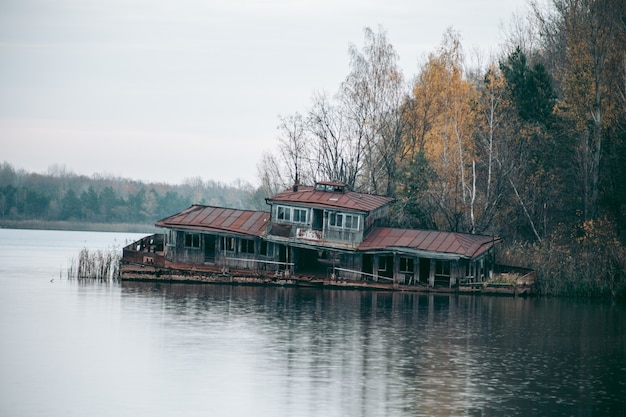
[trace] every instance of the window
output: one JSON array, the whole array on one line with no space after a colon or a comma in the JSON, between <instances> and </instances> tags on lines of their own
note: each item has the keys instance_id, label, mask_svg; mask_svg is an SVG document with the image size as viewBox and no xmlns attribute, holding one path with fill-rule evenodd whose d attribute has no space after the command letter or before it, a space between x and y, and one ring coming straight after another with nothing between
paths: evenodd
<instances>
[{"instance_id":1,"label":"window","mask_svg":"<svg viewBox=\"0 0 626 417\"><path fill-rule=\"evenodd\" d=\"M269 242L263 240L261 241L260 250L260 255L265 256L272 256L273 254L273 244Z\"/></svg>"},{"instance_id":2,"label":"window","mask_svg":"<svg viewBox=\"0 0 626 417\"><path fill-rule=\"evenodd\" d=\"M342 214L331 212L330 215L329 223L331 226L340 228L343 227L343 218Z\"/></svg>"},{"instance_id":3,"label":"window","mask_svg":"<svg viewBox=\"0 0 626 417\"><path fill-rule=\"evenodd\" d=\"M345 185L341 184L323 183L317 183L314 190L319 191L332 192L343 193L345 190Z\"/></svg>"},{"instance_id":4,"label":"window","mask_svg":"<svg viewBox=\"0 0 626 417\"><path fill-rule=\"evenodd\" d=\"M380 272L383 272L388 270L388 264L387 260L388 260L387 256L380 256L379 259L379 268L378 268Z\"/></svg>"},{"instance_id":5,"label":"window","mask_svg":"<svg viewBox=\"0 0 626 417\"><path fill-rule=\"evenodd\" d=\"M359 217L355 215L346 214L342 215L344 216L345 222L344 227L348 229L352 229L357 230L358 228Z\"/></svg>"},{"instance_id":6,"label":"window","mask_svg":"<svg viewBox=\"0 0 626 417\"><path fill-rule=\"evenodd\" d=\"M378 271L381 275L389 277L393 274L394 268L394 255L378 255Z\"/></svg>"},{"instance_id":7,"label":"window","mask_svg":"<svg viewBox=\"0 0 626 417\"><path fill-rule=\"evenodd\" d=\"M404 257L400 257L400 272L407 273L413 273L414 271L414 259L412 258Z\"/></svg>"},{"instance_id":8,"label":"window","mask_svg":"<svg viewBox=\"0 0 626 417\"><path fill-rule=\"evenodd\" d=\"M254 254L254 240L250 239L241 239L241 253L245 253Z\"/></svg>"},{"instance_id":9,"label":"window","mask_svg":"<svg viewBox=\"0 0 626 417\"><path fill-rule=\"evenodd\" d=\"M235 239L232 237L222 237L221 242L221 247L223 251L227 251L234 252L235 250Z\"/></svg>"},{"instance_id":10,"label":"window","mask_svg":"<svg viewBox=\"0 0 626 417\"><path fill-rule=\"evenodd\" d=\"M307 221L307 210L294 208L293 211L293 221L297 223L306 223Z\"/></svg>"},{"instance_id":11,"label":"window","mask_svg":"<svg viewBox=\"0 0 626 417\"><path fill-rule=\"evenodd\" d=\"M304 209L294 208L283 206L278 206L276 213L277 220L286 222L303 223L307 223L307 214L308 210Z\"/></svg>"},{"instance_id":12,"label":"window","mask_svg":"<svg viewBox=\"0 0 626 417\"><path fill-rule=\"evenodd\" d=\"M278 220L291 221L291 208L282 206L278 206L277 209L277 218Z\"/></svg>"},{"instance_id":13,"label":"window","mask_svg":"<svg viewBox=\"0 0 626 417\"><path fill-rule=\"evenodd\" d=\"M359 216L350 214L330 212L329 221L330 226L338 228L343 228L347 229L358 230L359 226Z\"/></svg>"},{"instance_id":14,"label":"window","mask_svg":"<svg viewBox=\"0 0 626 417\"><path fill-rule=\"evenodd\" d=\"M446 276L450 276L450 261L446 261L438 260L436 262L435 270L435 274L437 275Z\"/></svg>"},{"instance_id":15,"label":"window","mask_svg":"<svg viewBox=\"0 0 626 417\"><path fill-rule=\"evenodd\" d=\"M194 233L185 233L185 247L194 248L200 248L200 234Z\"/></svg>"}]
</instances>

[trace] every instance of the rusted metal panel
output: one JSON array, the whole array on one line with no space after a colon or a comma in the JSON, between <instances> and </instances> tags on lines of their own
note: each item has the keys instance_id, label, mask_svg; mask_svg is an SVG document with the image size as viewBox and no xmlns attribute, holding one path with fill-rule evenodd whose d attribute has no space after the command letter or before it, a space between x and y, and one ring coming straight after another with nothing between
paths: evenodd
<instances>
[{"instance_id":1,"label":"rusted metal panel","mask_svg":"<svg viewBox=\"0 0 626 417\"><path fill-rule=\"evenodd\" d=\"M234 209L206 206L194 205L177 214L171 216L156 222L156 226L172 228L182 228L190 230L223 232L255 236L263 236L265 231L265 226L270 217L269 212L255 211Z\"/></svg>"},{"instance_id":2,"label":"rusted metal panel","mask_svg":"<svg viewBox=\"0 0 626 417\"><path fill-rule=\"evenodd\" d=\"M492 247L496 240L493 237L487 236L435 231L403 229L381 228L374 228L358 247L360 251L383 250L393 248L404 248L434 253L451 254L471 259L480 255Z\"/></svg>"},{"instance_id":3,"label":"rusted metal panel","mask_svg":"<svg viewBox=\"0 0 626 417\"><path fill-rule=\"evenodd\" d=\"M438 251L450 253L458 253L463 250L463 246L459 243L458 236L454 234L449 234L441 235L443 234L438 234L439 237L435 240L440 244L434 248Z\"/></svg>"},{"instance_id":4,"label":"rusted metal panel","mask_svg":"<svg viewBox=\"0 0 626 417\"><path fill-rule=\"evenodd\" d=\"M296 205L300 204L304 206L314 207L344 209L365 212L369 212L375 210L393 202L393 198L384 196L369 194L364 194L352 191L347 191L341 193L315 190L315 187L307 186L299 186L297 190L289 189L267 199L268 202L275 203L284 203Z\"/></svg>"}]
</instances>

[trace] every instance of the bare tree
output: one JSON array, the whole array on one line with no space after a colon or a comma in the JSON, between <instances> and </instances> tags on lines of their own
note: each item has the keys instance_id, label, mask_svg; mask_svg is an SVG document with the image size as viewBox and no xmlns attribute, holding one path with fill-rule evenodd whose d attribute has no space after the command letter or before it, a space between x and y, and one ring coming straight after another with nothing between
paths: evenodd
<instances>
[{"instance_id":1,"label":"bare tree","mask_svg":"<svg viewBox=\"0 0 626 417\"><path fill-rule=\"evenodd\" d=\"M401 114L401 106L406 94L403 76L397 64L398 57L393 47L388 41L385 33L380 27L378 32L365 28L365 46L360 50L353 45L349 51L351 66L351 71L341 86L339 99L346 112L351 134L357 140L358 146L362 148L363 164L363 173L360 177L357 186L373 193L388 194L393 192L398 154L400 149L404 120Z\"/></svg>"},{"instance_id":2,"label":"bare tree","mask_svg":"<svg viewBox=\"0 0 626 417\"><path fill-rule=\"evenodd\" d=\"M285 190L290 185L288 182L288 175L285 175L282 165L277 159L275 155L269 152L265 152L262 156L260 161L257 166L257 170L261 185L262 194L266 197L269 197L276 194L281 191Z\"/></svg>"},{"instance_id":3,"label":"bare tree","mask_svg":"<svg viewBox=\"0 0 626 417\"><path fill-rule=\"evenodd\" d=\"M301 115L297 114L280 118L277 154L265 153L257 167L258 172L265 195L271 195L299 182L306 182L314 178L309 156L310 148L307 144L306 129L306 124Z\"/></svg>"},{"instance_id":4,"label":"bare tree","mask_svg":"<svg viewBox=\"0 0 626 417\"><path fill-rule=\"evenodd\" d=\"M333 105L326 94L316 94L314 98L313 106L309 113L307 128L313 139L310 144L313 148L310 153L311 157L310 165L317 179L340 181L345 183L353 189L362 164L361 136L357 135L351 135L344 109L337 105Z\"/></svg>"},{"instance_id":5,"label":"bare tree","mask_svg":"<svg viewBox=\"0 0 626 417\"><path fill-rule=\"evenodd\" d=\"M361 51L352 45L349 50L351 70L332 101L326 94L316 94L313 98L313 104L305 119L298 115L281 119L278 155L274 156L266 155L258 168L263 183L269 187L271 173L282 178L272 182L284 182L287 177L292 182L297 180L309 181L328 179L344 182L353 189L362 189L374 193L389 194L393 192L404 122L401 105L405 95L403 77L397 63L397 55L381 28L377 33L366 27L365 32L365 45Z\"/></svg>"}]
</instances>

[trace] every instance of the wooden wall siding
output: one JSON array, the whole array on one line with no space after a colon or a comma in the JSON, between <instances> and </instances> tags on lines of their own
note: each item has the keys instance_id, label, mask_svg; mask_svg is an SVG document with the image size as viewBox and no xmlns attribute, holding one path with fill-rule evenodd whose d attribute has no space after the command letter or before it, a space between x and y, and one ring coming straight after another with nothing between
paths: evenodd
<instances>
[{"instance_id":1,"label":"wooden wall siding","mask_svg":"<svg viewBox=\"0 0 626 417\"><path fill-rule=\"evenodd\" d=\"M202 265L214 265L231 269L277 272L287 270L291 273L299 273L299 262L310 263L312 258L317 265L317 273L330 276L335 265L335 272L338 279L374 281L404 285L422 285L452 287L462 282L481 282L489 278L493 265L493 251L489 251L479 258L473 261L465 259L443 261L400 253L388 252L365 254L358 252L334 252L337 262L325 263L317 257L317 251L313 249L306 250L265 241L269 252L265 255L261 254L263 238L220 235L216 234L200 233L199 240L190 240L183 231L175 231L175 243L165 245L165 258L171 262ZM225 239L234 239L234 250L225 250ZM447 267L438 266L438 262L449 262L449 276ZM409 260L413 261L412 271L406 270ZM199 246L190 247L189 242L198 242ZM401 257L406 259L404 268L401 268ZM215 248L206 248L207 243L213 244ZM367 262L368 266L364 265L365 257L369 257ZM250 244L253 240L253 253Z\"/></svg>"},{"instance_id":2,"label":"wooden wall siding","mask_svg":"<svg viewBox=\"0 0 626 417\"><path fill-rule=\"evenodd\" d=\"M376 254L372 256L372 271L364 271L363 254L341 257L339 276L346 279L392 282L402 285L423 285L452 287L462 281L481 281L489 277L480 277L475 275L480 268L480 263L485 263L484 258L474 262L467 260L450 261L449 275L437 274L436 268L438 260L414 257L398 254ZM400 270L400 258L412 259L413 263L413 271ZM420 267L422 262L429 262L429 268L425 275ZM466 269L470 264L470 275L466 275ZM389 270L392 261L393 271Z\"/></svg>"},{"instance_id":3,"label":"wooden wall siding","mask_svg":"<svg viewBox=\"0 0 626 417\"><path fill-rule=\"evenodd\" d=\"M165 253L166 259L170 261L194 264L204 264L204 254L202 242L198 248L185 247L185 232L181 231L175 231L175 243L168 242Z\"/></svg>"},{"instance_id":4,"label":"wooden wall siding","mask_svg":"<svg viewBox=\"0 0 626 417\"><path fill-rule=\"evenodd\" d=\"M365 218L363 232L366 233L374 227L378 227L383 225L386 221L389 215L389 206L384 206L369 213Z\"/></svg>"},{"instance_id":5,"label":"wooden wall siding","mask_svg":"<svg viewBox=\"0 0 626 417\"><path fill-rule=\"evenodd\" d=\"M179 263L194 264L202 265L205 264L214 264L220 267L225 267L235 269L240 269L266 271L272 272L285 268L278 263L277 254L275 245L271 245L273 251L266 256L260 254L261 243L261 239L257 238L249 238L233 237L235 240L235 251L225 250L222 246L222 240L220 235L215 235L215 246L213 253L212 261L206 259L206 249L205 245L208 240L203 237L208 234L201 234L200 243L200 247L189 247L185 246L184 232L178 230L175 243L166 246L165 256L168 261ZM242 240L254 240L254 253L242 252Z\"/></svg>"},{"instance_id":6,"label":"wooden wall siding","mask_svg":"<svg viewBox=\"0 0 626 417\"><path fill-rule=\"evenodd\" d=\"M324 241L333 242L344 243L348 243L353 247L357 247L361 243L363 239L363 230L353 231L345 229L340 230L330 229L326 229L324 232Z\"/></svg>"}]
</instances>

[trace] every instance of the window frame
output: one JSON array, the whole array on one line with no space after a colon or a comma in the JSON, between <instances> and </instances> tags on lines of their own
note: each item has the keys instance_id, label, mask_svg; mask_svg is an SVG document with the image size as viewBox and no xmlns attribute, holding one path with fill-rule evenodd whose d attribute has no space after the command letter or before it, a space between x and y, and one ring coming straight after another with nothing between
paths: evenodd
<instances>
[{"instance_id":1,"label":"window frame","mask_svg":"<svg viewBox=\"0 0 626 417\"><path fill-rule=\"evenodd\" d=\"M353 214L349 214L345 213L343 214L344 220L344 227L345 229L354 230L359 230L359 228L360 216ZM347 225L350 223L350 226Z\"/></svg>"},{"instance_id":2,"label":"window frame","mask_svg":"<svg viewBox=\"0 0 626 417\"><path fill-rule=\"evenodd\" d=\"M334 228L341 229L343 228L343 214L340 212L334 212L334 211L329 213L329 226Z\"/></svg>"},{"instance_id":3,"label":"window frame","mask_svg":"<svg viewBox=\"0 0 626 417\"><path fill-rule=\"evenodd\" d=\"M222 251L227 252L235 252L236 248L235 243L235 238L230 236L222 236L220 240L220 246Z\"/></svg>"},{"instance_id":4,"label":"window frame","mask_svg":"<svg viewBox=\"0 0 626 417\"><path fill-rule=\"evenodd\" d=\"M400 256L399 265L399 272L404 273L414 273L415 271L415 261L413 257Z\"/></svg>"},{"instance_id":5,"label":"window frame","mask_svg":"<svg viewBox=\"0 0 626 417\"><path fill-rule=\"evenodd\" d=\"M254 254L255 252L255 240L253 239L247 239L241 238L240 241L240 253L250 254Z\"/></svg>"},{"instance_id":6,"label":"window frame","mask_svg":"<svg viewBox=\"0 0 626 417\"><path fill-rule=\"evenodd\" d=\"M451 277L451 262L448 260L436 260L435 265L435 275L447 277Z\"/></svg>"},{"instance_id":7,"label":"window frame","mask_svg":"<svg viewBox=\"0 0 626 417\"><path fill-rule=\"evenodd\" d=\"M286 222L292 222L291 218L292 218L291 214L292 208L288 206L278 205L276 214L277 220L280 220Z\"/></svg>"},{"instance_id":8,"label":"window frame","mask_svg":"<svg viewBox=\"0 0 626 417\"><path fill-rule=\"evenodd\" d=\"M293 208L292 211L292 222L295 223L303 224L307 224L308 210L303 208Z\"/></svg>"},{"instance_id":9,"label":"window frame","mask_svg":"<svg viewBox=\"0 0 626 417\"><path fill-rule=\"evenodd\" d=\"M353 231L358 231L360 227L360 215L356 214L334 211L330 211L328 221L329 226L333 228L346 230Z\"/></svg>"},{"instance_id":10,"label":"window frame","mask_svg":"<svg viewBox=\"0 0 626 417\"><path fill-rule=\"evenodd\" d=\"M199 249L201 248L201 244L200 233L198 233L184 232L184 246L185 248L194 249Z\"/></svg>"},{"instance_id":11,"label":"window frame","mask_svg":"<svg viewBox=\"0 0 626 417\"><path fill-rule=\"evenodd\" d=\"M262 256L268 257L272 257L273 255L273 243L265 240L261 240L260 243L259 255Z\"/></svg>"}]
</instances>

